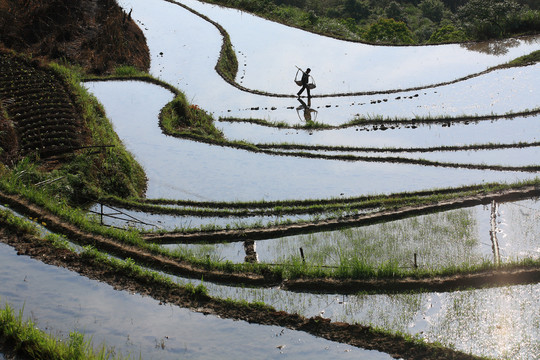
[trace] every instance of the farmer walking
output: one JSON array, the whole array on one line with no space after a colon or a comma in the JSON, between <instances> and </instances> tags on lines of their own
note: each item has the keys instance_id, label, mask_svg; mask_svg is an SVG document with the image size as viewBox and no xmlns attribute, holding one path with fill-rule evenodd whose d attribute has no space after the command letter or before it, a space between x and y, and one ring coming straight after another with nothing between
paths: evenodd
<instances>
[{"instance_id":1,"label":"farmer walking","mask_svg":"<svg viewBox=\"0 0 540 360\"><path fill-rule=\"evenodd\" d=\"M309 81L309 78L311 70L310 68L307 68L305 72L300 69L298 70L302 71L303 74L301 80L301 86L302 86L300 90L297 94L298 97L300 97L305 88L307 91L308 99L311 98L310 91L310 89L308 85Z\"/></svg>"}]
</instances>

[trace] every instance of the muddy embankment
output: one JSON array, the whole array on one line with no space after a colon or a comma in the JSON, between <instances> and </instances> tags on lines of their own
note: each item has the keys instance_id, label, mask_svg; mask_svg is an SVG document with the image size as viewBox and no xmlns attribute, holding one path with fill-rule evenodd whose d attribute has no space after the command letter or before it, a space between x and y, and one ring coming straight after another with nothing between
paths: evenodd
<instances>
[{"instance_id":1,"label":"muddy embankment","mask_svg":"<svg viewBox=\"0 0 540 360\"><path fill-rule=\"evenodd\" d=\"M0 43L15 51L43 57L49 60L66 61L81 65L86 71L96 74L111 73L115 67L122 65L131 65L143 71L149 70L150 55L144 34L130 16L121 9L115 0L33 0L29 1L11 0L0 1Z\"/></svg>"},{"instance_id":2,"label":"muddy embankment","mask_svg":"<svg viewBox=\"0 0 540 360\"><path fill-rule=\"evenodd\" d=\"M87 257L81 256L68 250L55 248L48 242L27 234L18 233L16 229L10 229L4 226L0 231L0 241L8 244L16 249L19 255L27 255L49 264L70 269L90 278L105 282L109 284L118 290L125 290L149 296L164 303L172 304L186 308L208 315L212 315L259 324L279 326L301 331L336 342L345 343L366 349L382 351L397 358L416 359L477 359L478 357L450 349L430 346L417 341L406 340L402 337L377 331L361 325L336 322L320 317L307 318L302 316L255 306L244 305L237 305L203 295L195 296L189 294L180 286L165 287L161 284L153 282L139 275L129 276L103 262Z\"/></svg>"},{"instance_id":3,"label":"muddy embankment","mask_svg":"<svg viewBox=\"0 0 540 360\"><path fill-rule=\"evenodd\" d=\"M235 241L262 240L308 233L318 231L328 231L352 227L369 225L442 211L489 204L493 201L500 202L522 200L540 195L540 189L536 186L526 186L520 188L483 193L415 206L403 206L398 208L368 213L312 222L306 222L272 226L261 228L206 231L185 233L181 232L149 233L145 235L146 241L161 244L169 244L182 243L186 244L203 243L223 243Z\"/></svg>"},{"instance_id":4,"label":"muddy embankment","mask_svg":"<svg viewBox=\"0 0 540 360\"><path fill-rule=\"evenodd\" d=\"M264 274L229 272L204 268L160 254L151 253L149 250L121 243L112 239L99 235L87 233L33 204L16 196L0 193L0 200L14 209L47 224L50 230L64 235L72 241L84 245L91 245L102 251L124 258L131 258L139 264L175 275L198 279L203 278L208 281L225 284L256 286L262 287L279 286L284 289L297 291L351 294L363 291L374 292L394 292L419 290L428 291L450 291L465 288L475 288L519 284L536 283L540 281L540 267L517 267L496 269L474 273L440 277L418 278L386 278L354 280L350 279L282 279L269 272ZM354 226L417 215L440 210L488 203L492 200L498 201L523 198L540 195L540 189L533 187L526 187L521 189L481 195L419 207L410 207L346 219L322 221L318 223L289 225L272 228L234 231L234 230L207 233L161 235L160 237L174 237L175 241L182 237L186 237L184 243L197 238L215 242L228 237L246 240L268 237L269 232L273 236L278 236Z\"/></svg>"}]
</instances>

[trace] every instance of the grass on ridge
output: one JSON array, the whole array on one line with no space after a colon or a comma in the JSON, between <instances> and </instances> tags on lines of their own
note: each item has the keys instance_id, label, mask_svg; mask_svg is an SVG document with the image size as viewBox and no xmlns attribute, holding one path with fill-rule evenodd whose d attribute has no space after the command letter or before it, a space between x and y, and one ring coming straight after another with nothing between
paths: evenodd
<instances>
[{"instance_id":1,"label":"grass on ridge","mask_svg":"<svg viewBox=\"0 0 540 360\"><path fill-rule=\"evenodd\" d=\"M45 359L94 360L117 359L127 359L120 355L114 354L114 350L107 350L106 345L103 345L96 351L89 340L85 340L84 335L76 331L70 332L69 337L67 340L57 338L39 329L33 321L29 320L23 320L23 310L16 314L12 307L7 304L0 311L0 339L3 339L8 349L12 349L16 354L25 358L40 360Z\"/></svg>"}]
</instances>

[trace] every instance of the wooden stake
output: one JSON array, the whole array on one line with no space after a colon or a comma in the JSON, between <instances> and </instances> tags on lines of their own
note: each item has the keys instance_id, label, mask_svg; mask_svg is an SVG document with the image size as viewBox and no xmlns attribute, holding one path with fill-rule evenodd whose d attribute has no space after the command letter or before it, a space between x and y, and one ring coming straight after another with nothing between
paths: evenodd
<instances>
[{"instance_id":1,"label":"wooden stake","mask_svg":"<svg viewBox=\"0 0 540 360\"><path fill-rule=\"evenodd\" d=\"M496 266L500 266L500 258L499 247L497 238L496 233L496 203L494 199L491 204L491 210L490 221L491 225L490 236L492 244L492 248L494 256L494 262Z\"/></svg>"}]
</instances>

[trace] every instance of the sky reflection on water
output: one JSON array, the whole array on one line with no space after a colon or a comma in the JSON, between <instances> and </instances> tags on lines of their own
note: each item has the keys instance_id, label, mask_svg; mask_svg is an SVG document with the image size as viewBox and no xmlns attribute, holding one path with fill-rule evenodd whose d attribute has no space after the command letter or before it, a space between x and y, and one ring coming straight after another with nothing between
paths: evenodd
<instances>
[{"instance_id":1,"label":"sky reflection on water","mask_svg":"<svg viewBox=\"0 0 540 360\"><path fill-rule=\"evenodd\" d=\"M381 163L351 162L331 160L295 158L258 154L225 147L213 146L163 135L158 125L157 116L162 106L173 98L170 92L154 85L138 82L95 82L86 85L102 103L114 125L115 131L144 168L149 179L147 197L157 198L209 200L263 200L325 198L420 190L427 188L457 186L488 181L513 181L534 178L536 174L460 169L440 168L416 165Z\"/></svg>"},{"instance_id":2,"label":"sky reflection on water","mask_svg":"<svg viewBox=\"0 0 540 360\"><path fill-rule=\"evenodd\" d=\"M312 68L318 85L314 94L329 94L377 90L401 89L449 81L484 70L540 48L538 36L512 41L506 53L497 55L468 49L460 45L405 47L374 46L331 39L270 22L239 11L194 1L184 3L221 24L229 33L233 45L239 53L240 71L238 81L248 88L293 95L298 90L293 81L296 70L295 65ZM255 117L274 121L299 122L295 109L299 103L293 98L276 98L251 94L239 90L226 83L214 70L221 44L221 36L215 27L182 7L160 0L121 0L119 4L128 10L133 8L133 18L138 21L147 38L151 54L151 73L184 91L190 101L211 112L217 117L237 116L243 118ZM318 120L326 123L345 122L357 115L407 116L480 114L503 113L537 107L539 102L531 100L530 91L538 92L538 71L525 68L521 70L502 70L454 86L438 88L437 94L431 89L392 96L373 96L314 99L314 105L320 113ZM412 96L426 92L426 96L420 101L384 103L380 106L361 106L349 107L350 103L369 104L371 100L393 99L398 96ZM335 64L331 69L327 64Z\"/></svg>"},{"instance_id":3,"label":"sky reflection on water","mask_svg":"<svg viewBox=\"0 0 540 360\"><path fill-rule=\"evenodd\" d=\"M103 343L116 352L136 358L149 359L275 359L307 357L311 359L326 359L330 357L340 359L365 358L371 360L391 359L390 355L375 351L369 351L315 337L300 331L294 331L275 326L265 326L205 315L174 306L164 305L149 297L124 291L118 291L109 285L79 275L66 269L44 264L25 256L18 256L14 249L0 242L0 261L2 268L0 275L0 306L9 303L16 312L24 308L24 318L31 318L43 330L66 339L73 330L81 332L97 346ZM281 345L285 345L284 350L277 349Z\"/></svg>"},{"instance_id":4,"label":"sky reflection on water","mask_svg":"<svg viewBox=\"0 0 540 360\"><path fill-rule=\"evenodd\" d=\"M387 124L387 130L377 130L380 126L355 126L342 129L322 130L308 130L282 129L241 122L232 122L222 121L217 123L217 127L223 130L226 137L231 140L244 140L257 144L266 144L281 143L315 145L332 146L349 146L369 148L425 148L443 146L459 146L485 144L498 144L531 143L540 141L540 116L535 116L462 123L454 123L449 126L445 123L397 125L393 129Z\"/></svg>"},{"instance_id":5,"label":"sky reflection on water","mask_svg":"<svg viewBox=\"0 0 540 360\"><path fill-rule=\"evenodd\" d=\"M497 42L494 47L486 44L421 46L375 46L332 39L268 21L245 12L209 4L194 0L184 0L179 2L207 16L221 25L228 33L239 58L242 86L274 93L295 92L293 80L297 65L303 68L312 67L318 84L323 84L323 94L405 88L448 81L485 70L489 67L504 63L517 57L532 52L540 47L540 38L536 36ZM148 27L147 36L158 33L164 38L172 31L184 41L192 37L199 44L206 44L208 30L203 32L198 28L183 32L178 31L186 26L183 22L191 23L196 16L181 7L163 3L159 0L123 0L119 3L126 9L134 8L133 17L140 20ZM160 44L167 56L182 57L184 50L175 43ZM210 45L199 53L190 47L190 56L202 59L216 45ZM163 16L176 17L176 23L169 23ZM207 23L207 27L216 29L212 24ZM149 43L159 40L152 38Z\"/></svg>"}]
</instances>

